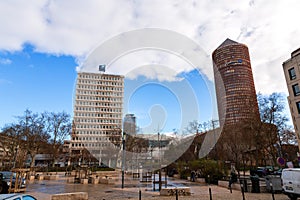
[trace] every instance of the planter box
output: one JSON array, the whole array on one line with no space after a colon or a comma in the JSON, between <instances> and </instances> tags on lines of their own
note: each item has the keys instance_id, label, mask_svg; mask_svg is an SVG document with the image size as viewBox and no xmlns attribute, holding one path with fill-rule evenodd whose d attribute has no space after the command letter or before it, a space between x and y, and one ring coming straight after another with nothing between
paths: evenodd
<instances>
[{"instance_id":1,"label":"planter box","mask_svg":"<svg viewBox=\"0 0 300 200\"><path fill-rule=\"evenodd\" d=\"M190 196L191 194L191 192L190 187L180 187L174 188L176 187L171 187L169 188L161 188L160 195L163 196L174 196L176 195L176 191L177 189L177 194L180 196Z\"/></svg>"}]
</instances>

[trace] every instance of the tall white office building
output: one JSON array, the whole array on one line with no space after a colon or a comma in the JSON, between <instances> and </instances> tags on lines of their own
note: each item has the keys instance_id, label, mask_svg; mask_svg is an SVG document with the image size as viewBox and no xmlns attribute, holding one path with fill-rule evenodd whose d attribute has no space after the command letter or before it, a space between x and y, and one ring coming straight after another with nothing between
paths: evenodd
<instances>
[{"instance_id":1,"label":"tall white office building","mask_svg":"<svg viewBox=\"0 0 300 200\"><path fill-rule=\"evenodd\" d=\"M112 75L101 73L93 73L79 72L77 76L76 91L74 102L73 131L72 129L71 148L72 152L71 156L73 164L103 164L112 167L116 167L118 164L118 158L121 147L122 131L122 114L124 90L124 76Z\"/></svg>"}]
</instances>

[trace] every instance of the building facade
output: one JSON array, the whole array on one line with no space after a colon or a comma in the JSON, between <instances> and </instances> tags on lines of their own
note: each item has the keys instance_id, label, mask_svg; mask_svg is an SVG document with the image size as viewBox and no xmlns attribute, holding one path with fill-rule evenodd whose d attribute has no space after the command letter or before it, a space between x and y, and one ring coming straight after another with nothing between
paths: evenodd
<instances>
[{"instance_id":1,"label":"building facade","mask_svg":"<svg viewBox=\"0 0 300 200\"><path fill-rule=\"evenodd\" d=\"M124 90L124 76L112 75L101 73L91 73L79 72L77 76L76 91L74 102L74 111L72 132L71 145L73 163L82 164L93 163L98 162L100 166L102 164L113 167L117 166L118 156L121 147L122 127L122 114Z\"/></svg>"},{"instance_id":2,"label":"building facade","mask_svg":"<svg viewBox=\"0 0 300 200\"><path fill-rule=\"evenodd\" d=\"M126 114L124 118L123 129L123 130L126 134L135 135L136 133L136 116L135 118L134 114Z\"/></svg>"},{"instance_id":3,"label":"building facade","mask_svg":"<svg viewBox=\"0 0 300 200\"><path fill-rule=\"evenodd\" d=\"M291 53L291 58L287 60L282 64L284 72L288 90L289 94L288 99L289 106L291 115L298 142L299 145L300 143L300 48ZM300 151L300 146L299 148L299 153Z\"/></svg>"},{"instance_id":4,"label":"building facade","mask_svg":"<svg viewBox=\"0 0 300 200\"><path fill-rule=\"evenodd\" d=\"M260 118L257 100L252 71L249 53L247 46L229 39L226 39L212 54L213 64L217 102L220 126L229 125L233 125L239 122L256 119L260 121Z\"/></svg>"}]
</instances>

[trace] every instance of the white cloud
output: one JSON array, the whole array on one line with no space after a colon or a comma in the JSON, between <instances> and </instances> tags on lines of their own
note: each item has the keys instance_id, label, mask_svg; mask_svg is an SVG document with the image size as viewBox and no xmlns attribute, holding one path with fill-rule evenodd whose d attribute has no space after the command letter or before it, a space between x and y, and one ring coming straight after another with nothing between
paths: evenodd
<instances>
[{"instance_id":1,"label":"white cloud","mask_svg":"<svg viewBox=\"0 0 300 200\"><path fill-rule=\"evenodd\" d=\"M8 65L12 63L12 61L10 59L6 58L0 58L0 64L4 65Z\"/></svg>"},{"instance_id":2,"label":"white cloud","mask_svg":"<svg viewBox=\"0 0 300 200\"><path fill-rule=\"evenodd\" d=\"M33 45L37 51L55 54L62 54L73 55L80 60L105 40L122 32L140 28L151 27L166 29L175 31L193 39L210 55L212 51L224 41L227 37L247 45L250 51L255 82L257 91L264 93L277 92L287 92L283 75L282 62L289 58L291 52L300 46L298 19L300 18L300 5L297 0L283 1L279 0L269 1L265 0L257 1L253 0L247 1L234 0L229 3L224 1L216 0L210 0L196 1L192 0L184 1L179 0L125 1L113 0L109 1L99 0L78 1L54 0L50 1L36 0L27 1L16 0L0 1L0 11L3 16L0 20L1 27L0 38L0 50L9 51L20 51L25 42ZM202 70L212 79L211 63ZM187 70L184 66L181 71Z\"/></svg>"}]
</instances>

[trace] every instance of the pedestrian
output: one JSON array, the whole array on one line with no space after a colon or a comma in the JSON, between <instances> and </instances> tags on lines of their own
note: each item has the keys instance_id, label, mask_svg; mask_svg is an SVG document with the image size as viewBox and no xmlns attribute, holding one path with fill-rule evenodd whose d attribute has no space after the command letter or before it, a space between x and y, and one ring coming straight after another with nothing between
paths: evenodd
<instances>
[{"instance_id":1,"label":"pedestrian","mask_svg":"<svg viewBox=\"0 0 300 200\"><path fill-rule=\"evenodd\" d=\"M232 184L236 182L237 182L237 175L234 169L231 171L229 182L229 186L228 186L230 190Z\"/></svg>"},{"instance_id":2,"label":"pedestrian","mask_svg":"<svg viewBox=\"0 0 300 200\"><path fill-rule=\"evenodd\" d=\"M196 176L195 171L192 171L191 174L191 181L194 182L195 182L195 174Z\"/></svg>"}]
</instances>

